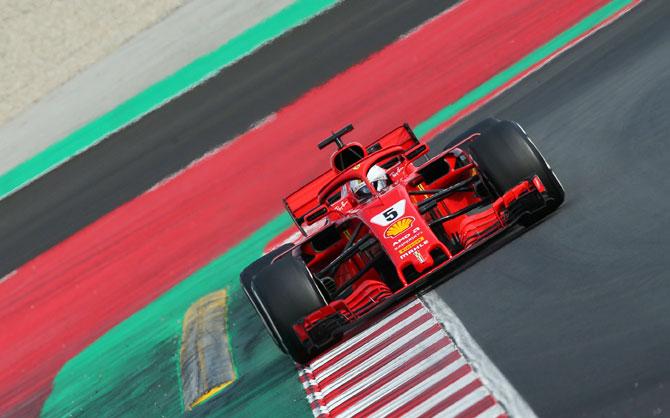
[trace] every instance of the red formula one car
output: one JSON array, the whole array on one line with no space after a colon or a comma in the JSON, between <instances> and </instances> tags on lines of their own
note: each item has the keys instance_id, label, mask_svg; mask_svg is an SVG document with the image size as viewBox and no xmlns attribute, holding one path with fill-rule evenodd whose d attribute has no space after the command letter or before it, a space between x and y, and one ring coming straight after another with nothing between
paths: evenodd
<instances>
[{"instance_id":1,"label":"red formula one car","mask_svg":"<svg viewBox=\"0 0 670 418\"><path fill-rule=\"evenodd\" d=\"M349 125L318 144L320 150L332 143L337 145L329 170L286 198L285 206L303 236L295 243L282 246L248 266L241 274L241 282L246 294L278 346L298 362L304 363L336 342L367 318L448 271L453 262L514 225L528 226L555 210L564 200L563 188L547 163L521 127L514 122L487 119L460 137L457 143L430 159L428 145L420 142L407 124L399 127L368 146L343 142L342 137L354 128Z\"/></svg>"}]
</instances>

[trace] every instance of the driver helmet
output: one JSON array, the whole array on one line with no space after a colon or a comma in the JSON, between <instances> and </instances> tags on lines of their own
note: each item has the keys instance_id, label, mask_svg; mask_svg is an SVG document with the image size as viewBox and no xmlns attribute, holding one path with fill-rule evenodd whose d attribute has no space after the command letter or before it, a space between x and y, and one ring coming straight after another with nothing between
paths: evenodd
<instances>
[{"instance_id":1,"label":"driver helmet","mask_svg":"<svg viewBox=\"0 0 670 418\"><path fill-rule=\"evenodd\" d=\"M377 165L373 165L369 170L367 174L367 178L374 188L379 192L385 189L389 183L388 177L384 169ZM366 199L372 195L367 185L364 181L356 179L350 182L350 187L355 196L359 199Z\"/></svg>"},{"instance_id":2,"label":"driver helmet","mask_svg":"<svg viewBox=\"0 0 670 418\"><path fill-rule=\"evenodd\" d=\"M381 167L377 165L373 165L369 170L367 174L367 178L369 182L373 185L378 192L380 192L388 186L389 182L388 176L386 174L385 170Z\"/></svg>"}]
</instances>

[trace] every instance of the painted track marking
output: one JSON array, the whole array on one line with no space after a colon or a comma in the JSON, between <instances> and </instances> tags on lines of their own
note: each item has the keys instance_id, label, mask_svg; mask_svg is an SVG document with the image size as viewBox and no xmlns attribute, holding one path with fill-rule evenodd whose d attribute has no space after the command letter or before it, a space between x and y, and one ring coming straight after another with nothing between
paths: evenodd
<instances>
[{"instance_id":1,"label":"painted track marking","mask_svg":"<svg viewBox=\"0 0 670 418\"><path fill-rule=\"evenodd\" d=\"M390 315L376 321L374 325L340 344L331 351L339 354L326 353L309 365L299 370L299 375L307 394L308 400L316 417L335 416L339 417L400 415L417 416L423 414L452 416L463 413L469 416L505 416L506 410L486 384L491 378L483 378L482 374L490 369L472 367L469 360L473 355L463 353L421 300L415 299L393 311ZM534 416L529 407L524 417ZM332 380L333 375L340 376Z\"/></svg>"}]
</instances>

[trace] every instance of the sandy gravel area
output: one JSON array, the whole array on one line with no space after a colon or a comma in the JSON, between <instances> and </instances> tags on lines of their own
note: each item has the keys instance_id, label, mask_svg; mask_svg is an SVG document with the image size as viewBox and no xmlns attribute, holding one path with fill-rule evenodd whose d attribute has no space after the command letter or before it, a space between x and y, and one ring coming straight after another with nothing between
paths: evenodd
<instances>
[{"instance_id":1,"label":"sandy gravel area","mask_svg":"<svg viewBox=\"0 0 670 418\"><path fill-rule=\"evenodd\" d=\"M107 55L139 32L159 21L183 4L187 0L137 0L127 1L91 0L0 0L0 125L16 115L43 96L67 81L84 69Z\"/></svg>"}]
</instances>

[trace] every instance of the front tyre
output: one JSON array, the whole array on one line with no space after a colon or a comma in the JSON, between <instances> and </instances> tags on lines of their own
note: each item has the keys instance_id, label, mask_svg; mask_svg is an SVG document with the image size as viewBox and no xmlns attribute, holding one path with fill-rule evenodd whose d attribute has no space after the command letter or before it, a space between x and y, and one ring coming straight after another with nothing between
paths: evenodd
<instances>
[{"instance_id":1,"label":"front tyre","mask_svg":"<svg viewBox=\"0 0 670 418\"><path fill-rule=\"evenodd\" d=\"M261 312L269 332L275 337L281 349L291 356L297 362L303 364L309 360L311 355L302 344L293 330L293 325L309 314L317 310L325 305L325 300L315 285L307 268L302 261L288 254L265 268L252 279L251 286L252 293L257 303L257 308Z\"/></svg>"},{"instance_id":2,"label":"front tyre","mask_svg":"<svg viewBox=\"0 0 670 418\"><path fill-rule=\"evenodd\" d=\"M484 131L470 144L470 152L481 172L497 196L502 196L505 192L523 181L528 180L537 175L545 186L547 194L547 199L545 207L519 220L520 225L528 226L543 218L558 208L563 202L565 198L564 189L540 152L530 139L524 130L515 122L503 120Z\"/></svg>"},{"instance_id":3,"label":"front tyre","mask_svg":"<svg viewBox=\"0 0 670 418\"><path fill-rule=\"evenodd\" d=\"M247 297L265 326L277 346L283 349L279 340L279 338L272 330L271 326L269 326L268 319L264 312L259 307L259 303L252 291L251 285L254 277L271 264L273 259L287 251L294 245L290 244L284 244L253 262L242 271L240 275L240 282Z\"/></svg>"}]
</instances>

